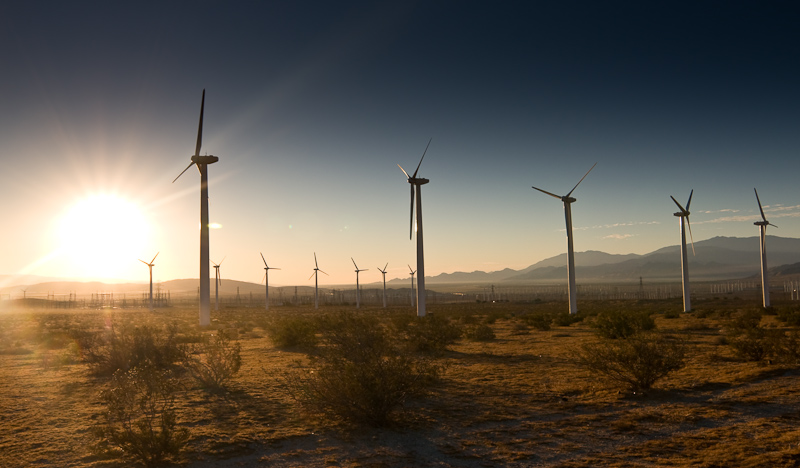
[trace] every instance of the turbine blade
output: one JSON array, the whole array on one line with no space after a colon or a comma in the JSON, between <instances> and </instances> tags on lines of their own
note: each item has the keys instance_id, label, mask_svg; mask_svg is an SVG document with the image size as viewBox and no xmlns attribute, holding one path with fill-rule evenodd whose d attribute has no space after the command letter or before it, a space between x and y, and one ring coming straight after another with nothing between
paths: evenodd
<instances>
[{"instance_id":1,"label":"turbine blade","mask_svg":"<svg viewBox=\"0 0 800 468\"><path fill-rule=\"evenodd\" d=\"M157 252L157 253L153 258L150 263L152 264L160 252Z\"/></svg>"},{"instance_id":2,"label":"turbine blade","mask_svg":"<svg viewBox=\"0 0 800 468\"><path fill-rule=\"evenodd\" d=\"M407 179L410 179L411 177L398 163L398 166L405 175Z\"/></svg>"},{"instance_id":3,"label":"turbine blade","mask_svg":"<svg viewBox=\"0 0 800 468\"><path fill-rule=\"evenodd\" d=\"M219 264L220 265L223 263L226 258L226 256L224 257L223 258Z\"/></svg>"},{"instance_id":4,"label":"turbine blade","mask_svg":"<svg viewBox=\"0 0 800 468\"><path fill-rule=\"evenodd\" d=\"M677 206L678 206L682 213L685 213L687 210L683 208L679 202L672 196L670 194L670 197Z\"/></svg>"},{"instance_id":5,"label":"turbine blade","mask_svg":"<svg viewBox=\"0 0 800 468\"><path fill-rule=\"evenodd\" d=\"M686 216L686 221L690 236L691 243L692 247L693 255L696 255L695 248L694 249L693 239L690 222L689 220L689 216Z\"/></svg>"},{"instance_id":6,"label":"turbine blade","mask_svg":"<svg viewBox=\"0 0 800 468\"><path fill-rule=\"evenodd\" d=\"M315 265L315 269L318 269L318 265L316 255L314 251Z\"/></svg>"},{"instance_id":7,"label":"turbine blade","mask_svg":"<svg viewBox=\"0 0 800 468\"><path fill-rule=\"evenodd\" d=\"M758 201L759 208L762 218L764 222L767 222L760 200L758 196L757 190L754 187L755 194L757 198L757 203Z\"/></svg>"},{"instance_id":8,"label":"turbine blade","mask_svg":"<svg viewBox=\"0 0 800 468\"><path fill-rule=\"evenodd\" d=\"M149 264L143 260L139 259L139 261L149 266Z\"/></svg>"},{"instance_id":9,"label":"turbine blade","mask_svg":"<svg viewBox=\"0 0 800 468\"><path fill-rule=\"evenodd\" d=\"M574 191L578 186L585 178L594 168L596 166L597 162L587 171L587 172L566 196L567 197L569 197Z\"/></svg>"},{"instance_id":10,"label":"turbine blade","mask_svg":"<svg viewBox=\"0 0 800 468\"><path fill-rule=\"evenodd\" d=\"M768 224L776 228L778 228L778 226L768 222Z\"/></svg>"},{"instance_id":11,"label":"turbine blade","mask_svg":"<svg viewBox=\"0 0 800 468\"><path fill-rule=\"evenodd\" d=\"M414 173L413 177L416 178L416 176L423 160L427 151L432 140L432 138L430 138L428 143L423 154L421 159Z\"/></svg>"},{"instance_id":12,"label":"turbine blade","mask_svg":"<svg viewBox=\"0 0 800 468\"><path fill-rule=\"evenodd\" d=\"M356 269L357 271L358 269L358 267L356 263L353 258L354 257L351 257L351 261L352 261Z\"/></svg>"},{"instance_id":13,"label":"turbine blade","mask_svg":"<svg viewBox=\"0 0 800 468\"><path fill-rule=\"evenodd\" d=\"M321 270L317 270L320 272L328 276L329 276L327 273Z\"/></svg>"},{"instance_id":14,"label":"turbine blade","mask_svg":"<svg viewBox=\"0 0 800 468\"><path fill-rule=\"evenodd\" d=\"M536 187L531 187L534 189L551 196L560 200L563 198L559 196L547 191L540 189Z\"/></svg>"},{"instance_id":15,"label":"turbine blade","mask_svg":"<svg viewBox=\"0 0 800 468\"><path fill-rule=\"evenodd\" d=\"M261 282L264 283L266 279L267 274L265 271L265 274L262 278Z\"/></svg>"},{"instance_id":16,"label":"turbine blade","mask_svg":"<svg viewBox=\"0 0 800 468\"><path fill-rule=\"evenodd\" d=\"M414 211L414 199L415 195L414 190L414 186L412 183L411 187L410 198L410 237L408 238L412 239L413 237L413 229L414 221L413 223Z\"/></svg>"},{"instance_id":17,"label":"turbine blade","mask_svg":"<svg viewBox=\"0 0 800 468\"><path fill-rule=\"evenodd\" d=\"M383 270L384 272L386 270L388 266L388 261Z\"/></svg>"},{"instance_id":18,"label":"turbine blade","mask_svg":"<svg viewBox=\"0 0 800 468\"><path fill-rule=\"evenodd\" d=\"M184 169L172 182L174 183L177 179L191 167L196 163L194 161Z\"/></svg>"},{"instance_id":19,"label":"turbine blade","mask_svg":"<svg viewBox=\"0 0 800 468\"><path fill-rule=\"evenodd\" d=\"M687 202L686 209L686 211L689 211L690 209L691 200L693 195L693 188L690 192L690 194L689 198Z\"/></svg>"},{"instance_id":20,"label":"turbine blade","mask_svg":"<svg viewBox=\"0 0 800 468\"><path fill-rule=\"evenodd\" d=\"M314 270L314 274L313 272L312 275L307 279L309 280L315 276L317 272L317 270Z\"/></svg>"},{"instance_id":21,"label":"turbine blade","mask_svg":"<svg viewBox=\"0 0 800 468\"><path fill-rule=\"evenodd\" d=\"M268 267L267 263L263 255L264 254L260 252L260 254L264 263L266 267Z\"/></svg>"},{"instance_id":22,"label":"turbine blade","mask_svg":"<svg viewBox=\"0 0 800 468\"><path fill-rule=\"evenodd\" d=\"M203 89L202 97L201 102L201 109L199 121L198 133L196 145L195 156L199 156L201 148L202 142L203 119L204 111L204 105L205 89Z\"/></svg>"}]
</instances>

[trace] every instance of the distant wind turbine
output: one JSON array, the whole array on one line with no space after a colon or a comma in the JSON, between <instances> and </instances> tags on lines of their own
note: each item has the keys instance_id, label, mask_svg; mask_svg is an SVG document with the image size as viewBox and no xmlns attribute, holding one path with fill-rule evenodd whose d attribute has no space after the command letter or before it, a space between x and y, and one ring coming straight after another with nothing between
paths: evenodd
<instances>
[{"instance_id":1,"label":"distant wind turbine","mask_svg":"<svg viewBox=\"0 0 800 468\"><path fill-rule=\"evenodd\" d=\"M154 261L160 252L158 252L149 263L140 259L138 260L145 264L149 267L149 274L150 278L149 283L149 305L151 313L154 309L153 292L153 277L152 270L154 265Z\"/></svg>"},{"instance_id":2,"label":"distant wind turbine","mask_svg":"<svg viewBox=\"0 0 800 468\"><path fill-rule=\"evenodd\" d=\"M777 228L777 226L767 221L756 189L754 188L762 220L753 224L759 226L760 232L760 246L761 268L762 293L763 301L763 307L766 308L770 307L770 303L769 282L767 266L766 245L766 229L769 224Z\"/></svg>"},{"instance_id":3,"label":"distant wind turbine","mask_svg":"<svg viewBox=\"0 0 800 468\"><path fill-rule=\"evenodd\" d=\"M268 271L271 269L281 270L279 269L281 268L269 267L262 253L260 253L265 266L264 271L265 269L265 276L264 278L266 283L265 298L265 309L269 311L269 292Z\"/></svg>"},{"instance_id":4,"label":"distant wind turbine","mask_svg":"<svg viewBox=\"0 0 800 468\"><path fill-rule=\"evenodd\" d=\"M409 264L408 266L410 271L411 279L411 307L414 307L415 303L414 298L415 300L414 289L414 276L416 272L416 270L412 270Z\"/></svg>"},{"instance_id":5,"label":"distant wind turbine","mask_svg":"<svg viewBox=\"0 0 800 468\"><path fill-rule=\"evenodd\" d=\"M685 208L672 196L669 196L681 211L674 213L674 216L679 217L680 222L681 248L682 282L684 312L691 312L691 304L689 283L688 262L685 234L687 226L688 228L692 246L693 256L695 253L689 217L690 213L689 209L693 193L692 189Z\"/></svg>"},{"instance_id":6,"label":"distant wind turbine","mask_svg":"<svg viewBox=\"0 0 800 468\"><path fill-rule=\"evenodd\" d=\"M311 279L311 277L315 277L315 309L318 309L318 273L322 273L328 275L328 274L318 268L317 257L316 259L316 255L314 252L315 264L314 273L308 278Z\"/></svg>"},{"instance_id":7,"label":"distant wind turbine","mask_svg":"<svg viewBox=\"0 0 800 468\"><path fill-rule=\"evenodd\" d=\"M222 262L224 262L225 257L218 265L212 261L213 266L215 270L215 311L219 311L219 296L218 291L221 284L220 266Z\"/></svg>"},{"instance_id":8,"label":"distant wind turbine","mask_svg":"<svg viewBox=\"0 0 800 468\"><path fill-rule=\"evenodd\" d=\"M362 271L369 271L366 269L359 269L356 263L352 257L351 258L351 259L356 269L355 271L356 273L356 280L357 278L356 287L356 307L360 309L360 294L359 277L359 273Z\"/></svg>"},{"instance_id":9,"label":"distant wind turbine","mask_svg":"<svg viewBox=\"0 0 800 468\"><path fill-rule=\"evenodd\" d=\"M200 251L199 320L200 326L210 326L210 311L209 236L208 188L208 175L207 166L217 162L219 158L212 155L200 156L202 140L205 88L202 94L200 115L195 153L191 158L191 163L174 179L173 183L193 165L197 165L201 178L201 188Z\"/></svg>"},{"instance_id":10,"label":"distant wind turbine","mask_svg":"<svg viewBox=\"0 0 800 468\"><path fill-rule=\"evenodd\" d=\"M430 182L424 178L417 178L418 172L432 139L431 137L427 146L413 175L409 176L407 172L398 164L398 166L406 176L411 187L410 196L411 201L410 206L410 238L413 236L414 225L415 193L416 195L416 209L417 215L416 219L417 233L417 267L419 273L417 277L417 314L420 318L426 316L426 308L424 266L423 232L421 191L421 186Z\"/></svg>"},{"instance_id":11,"label":"distant wind turbine","mask_svg":"<svg viewBox=\"0 0 800 468\"><path fill-rule=\"evenodd\" d=\"M388 261L383 270L378 267L378 270L382 273L383 281L383 308L387 308L386 287L386 281L385 277L387 272L388 263Z\"/></svg>"},{"instance_id":12,"label":"distant wind turbine","mask_svg":"<svg viewBox=\"0 0 800 468\"><path fill-rule=\"evenodd\" d=\"M564 196L559 196L547 191L534 187L534 189L563 201L566 222L567 240L568 271L569 314L577 314L577 289L575 275L572 220L571 211L571 204L577 200L570 196L579 185L597 164L596 162L571 190Z\"/></svg>"}]
</instances>

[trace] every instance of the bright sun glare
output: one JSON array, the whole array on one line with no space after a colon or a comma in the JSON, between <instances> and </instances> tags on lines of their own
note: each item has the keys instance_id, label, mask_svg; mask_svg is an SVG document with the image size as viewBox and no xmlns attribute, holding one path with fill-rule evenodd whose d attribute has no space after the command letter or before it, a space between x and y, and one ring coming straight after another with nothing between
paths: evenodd
<instances>
[{"instance_id":1,"label":"bright sun glare","mask_svg":"<svg viewBox=\"0 0 800 468\"><path fill-rule=\"evenodd\" d=\"M122 278L138 261L139 256L143 255L142 249L147 246L150 232L149 225L139 206L132 202L114 195L98 194L81 199L66 210L60 220L58 230L58 243L61 251L70 262L70 277L107 279Z\"/></svg>"}]
</instances>

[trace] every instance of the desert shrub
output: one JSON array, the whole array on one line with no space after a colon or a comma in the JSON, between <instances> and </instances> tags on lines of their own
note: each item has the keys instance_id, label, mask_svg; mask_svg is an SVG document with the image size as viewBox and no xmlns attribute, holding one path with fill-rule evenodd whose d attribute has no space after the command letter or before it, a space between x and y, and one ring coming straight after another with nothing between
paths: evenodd
<instances>
[{"instance_id":1,"label":"desert shrub","mask_svg":"<svg viewBox=\"0 0 800 468\"><path fill-rule=\"evenodd\" d=\"M91 367L95 375L108 376L112 375L119 370L125 371L146 364L161 369L167 369L173 367L176 363L181 361L184 355L184 348L178 343L177 336L178 327L174 323L167 326L165 332L161 332L155 328L147 326L135 327L124 327L119 331L112 329L101 334L93 333L75 335L80 341L84 359Z\"/></svg>"},{"instance_id":2,"label":"desert shrub","mask_svg":"<svg viewBox=\"0 0 800 468\"><path fill-rule=\"evenodd\" d=\"M748 310L738 314L731 319L726 326L727 331L726 335L727 341L739 358L750 361L761 361L774 354L778 345L782 334L781 330L764 328L760 325L761 313L756 310Z\"/></svg>"},{"instance_id":3,"label":"desert shrub","mask_svg":"<svg viewBox=\"0 0 800 468\"><path fill-rule=\"evenodd\" d=\"M648 390L660 379L684 366L685 346L683 342L668 338L660 333L650 333L640 333L619 339L602 338L599 342L584 344L577 357L580 363L591 371L600 374L613 382L623 385L633 391Z\"/></svg>"},{"instance_id":4,"label":"desert shrub","mask_svg":"<svg viewBox=\"0 0 800 468\"><path fill-rule=\"evenodd\" d=\"M290 348L313 349L317 344L317 324L313 319L306 317L291 316L278 318L267 325L266 331L275 346L279 348Z\"/></svg>"},{"instance_id":5,"label":"desert shrub","mask_svg":"<svg viewBox=\"0 0 800 468\"><path fill-rule=\"evenodd\" d=\"M664 312L663 317L666 319L675 319L680 318L681 313L677 310L671 310Z\"/></svg>"},{"instance_id":6,"label":"desert shrub","mask_svg":"<svg viewBox=\"0 0 800 468\"><path fill-rule=\"evenodd\" d=\"M460 325L445 316L437 315L429 315L425 317L407 317L403 319L397 318L392 322L398 335L403 337L410 350L430 354L440 354L450 345L456 342L462 336L462 329Z\"/></svg>"},{"instance_id":7,"label":"desert shrub","mask_svg":"<svg viewBox=\"0 0 800 468\"><path fill-rule=\"evenodd\" d=\"M240 343L233 341L228 333L218 332L203 343L192 348L191 352L187 352L184 359L184 367L203 387L212 391L223 391L229 382L238 372L242 363Z\"/></svg>"},{"instance_id":8,"label":"desert shrub","mask_svg":"<svg viewBox=\"0 0 800 468\"><path fill-rule=\"evenodd\" d=\"M552 321L555 325L560 326L570 326L571 324L580 322L584 319L584 315L580 314L571 314L568 312L562 312L554 315Z\"/></svg>"},{"instance_id":9,"label":"desert shrub","mask_svg":"<svg viewBox=\"0 0 800 468\"><path fill-rule=\"evenodd\" d=\"M778 319L784 322L789 325L794 326L800 326L800 310L795 307L789 307L787 308L781 308L777 310L777 315Z\"/></svg>"},{"instance_id":10,"label":"desert shrub","mask_svg":"<svg viewBox=\"0 0 800 468\"><path fill-rule=\"evenodd\" d=\"M613 339L629 337L640 332L652 330L655 328L655 323L651 316L646 312L640 311L627 311L615 309L600 312L594 320L594 326L598 335L604 338Z\"/></svg>"},{"instance_id":11,"label":"desert shrub","mask_svg":"<svg viewBox=\"0 0 800 468\"><path fill-rule=\"evenodd\" d=\"M800 330L792 330L782 335L776 343L775 350L776 359L783 363L795 365L800 364Z\"/></svg>"},{"instance_id":12,"label":"desert shrub","mask_svg":"<svg viewBox=\"0 0 800 468\"><path fill-rule=\"evenodd\" d=\"M466 329L464 334L466 338L472 341L479 341L483 342L495 340L495 334L491 326L484 324L480 324Z\"/></svg>"},{"instance_id":13,"label":"desert shrub","mask_svg":"<svg viewBox=\"0 0 800 468\"><path fill-rule=\"evenodd\" d=\"M141 367L136 367L126 371L118 370L113 376L106 390L101 393L101 399L105 408L92 432L97 439L97 448L102 451L118 451L149 466L154 466L177 456L189 437L188 429L178 426L175 411L176 380L170 371L158 368L148 363L142 363Z\"/></svg>"},{"instance_id":14,"label":"desert shrub","mask_svg":"<svg viewBox=\"0 0 800 468\"><path fill-rule=\"evenodd\" d=\"M324 414L353 423L375 426L384 426L392 422L409 398L424 395L431 384L437 379L440 369L430 360L411 353L402 347L374 317L344 313L324 318L321 324L321 345L312 359L313 372L288 374L287 379L290 390L297 401L314 414Z\"/></svg>"}]
</instances>

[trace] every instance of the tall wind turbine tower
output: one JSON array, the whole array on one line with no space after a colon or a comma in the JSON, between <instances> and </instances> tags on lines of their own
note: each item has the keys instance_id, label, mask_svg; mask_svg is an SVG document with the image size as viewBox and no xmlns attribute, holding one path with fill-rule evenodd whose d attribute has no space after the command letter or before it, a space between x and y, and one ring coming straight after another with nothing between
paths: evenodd
<instances>
[{"instance_id":1,"label":"tall wind turbine tower","mask_svg":"<svg viewBox=\"0 0 800 468\"><path fill-rule=\"evenodd\" d=\"M414 307L415 303L415 297L414 292L415 288L414 277L416 270L412 270L409 264L408 266L410 271L411 281L411 307Z\"/></svg>"},{"instance_id":2,"label":"tall wind turbine tower","mask_svg":"<svg viewBox=\"0 0 800 468\"><path fill-rule=\"evenodd\" d=\"M693 256L694 254L693 238L689 220L690 211L689 211L693 190L691 190L685 209L673 196L669 196L681 211L674 213L674 216L679 217L681 241L682 284L684 308L684 312L691 312L691 307L688 267L688 261L686 243L686 228L688 227L690 237L692 245Z\"/></svg>"},{"instance_id":3,"label":"tall wind turbine tower","mask_svg":"<svg viewBox=\"0 0 800 468\"><path fill-rule=\"evenodd\" d=\"M760 247L761 269L762 293L764 308L770 307L770 303L769 282L767 266L766 247L765 243L766 237L766 229L769 224L777 228L777 226L767 221L756 189L754 188L762 220L753 224L759 226L760 232Z\"/></svg>"},{"instance_id":4,"label":"tall wind turbine tower","mask_svg":"<svg viewBox=\"0 0 800 468\"><path fill-rule=\"evenodd\" d=\"M221 282L220 267L225 258L218 264L217 264L212 261L213 266L215 270L215 311L219 311L219 296L218 292Z\"/></svg>"},{"instance_id":5,"label":"tall wind turbine tower","mask_svg":"<svg viewBox=\"0 0 800 468\"><path fill-rule=\"evenodd\" d=\"M315 309L318 309L318 273L322 273L328 275L328 274L318 268L317 258L314 252L315 264L314 273L308 278L315 277L315 300L314 298Z\"/></svg>"},{"instance_id":6,"label":"tall wind turbine tower","mask_svg":"<svg viewBox=\"0 0 800 468\"><path fill-rule=\"evenodd\" d=\"M199 320L200 326L210 326L210 311L209 236L208 188L208 165L218 162L219 158L212 155L201 156L203 122L205 89L202 94L200 115L195 153L191 158L191 163L175 178L174 182L193 165L196 165L200 173L201 181L200 201L201 207L200 232L200 275Z\"/></svg>"},{"instance_id":7,"label":"tall wind turbine tower","mask_svg":"<svg viewBox=\"0 0 800 468\"><path fill-rule=\"evenodd\" d=\"M413 175L409 176L407 172L398 164L400 168L406 176L411 188L410 195L411 200L410 207L410 238L413 236L414 224L415 194L416 196L416 209L417 215L416 219L417 235L417 268L419 273L417 276L417 314L420 318L426 316L426 303L424 279L424 263L423 232L421 190L422 185L429 183L428 179L417 177L418 172L432 139L431 137L427 146Z\"/></svg>"},{"instance_id":8,"label":"tall wind turbine tower","mask_svg":"<svg viewBox=\"0 0 800 468\"><path fill-rule=\"evenodd\" d=\"M378 270L382 273L383 281L383 308L387 308L386 287L386 282L385 278L387 271L388 263L388 261L383 270L378 267Z\"/></svg>"},{"instance_id":9,"label":"tall wind turbine tower","mask_svg":"<svg viewBox=\"0 0 800 468\"><path fill-rule=\"evenodd\" d=\"M569 306L569 314L577 314L577 289L575 277L574 252L573 243L573 235L571 209L571 204L577 200L570 196L579 185L597 164L596 162L571 190L564 196L559 196L536 187L531 187L537 190L560 200L563 202L566 222L567 240L568 268L568 284Z\"/></svg>"},{"instance_id":10,"label":"tall wind turbine tower","mask_svg":"<svg viewBox=\"0 0 800 468\"><path fill-rule=\"evenodd\" d=\"M149 263L143 260L139 259L142 263L146 264L149 268L149 278L150 276L149 285L149 306L151 313L154 309L153 292L153 277L152 270L154 265L154 261L157 256L160 252L158 252Z\"/></svg>"},{"instance_id":11,"label":"tall wind turbine tower","mask_svg":"<svg viewBox=\"0 0 800 468\"><path fill-rule=\"evenodd\" d=\"M356 280L357 278L356 287L356 307L360 309L360 294L359 277L359 273L362 271L367 271L367 269L359 269L356 263L352 257L351 258L351 259L356 269L355 271L356 273Z\"/></svg>"},{"instance_id":12,"label":"tall wind turbine tower","mask_svg":"<svg viewBox=\"0 0 800 468\"><path fill-rule=\"evenodd\" d=\"M281 268L269 267L262 253L260 253L265 266L264 271L265 269L265 276L264 278L266 283L265 296L265 309L269 311L269 294L268 271L271 269L281 270L279 269Z\"/></svg>"}]
</instances>

